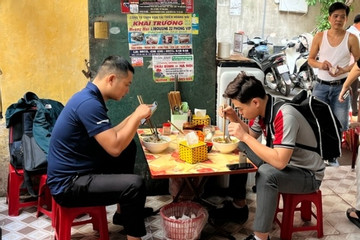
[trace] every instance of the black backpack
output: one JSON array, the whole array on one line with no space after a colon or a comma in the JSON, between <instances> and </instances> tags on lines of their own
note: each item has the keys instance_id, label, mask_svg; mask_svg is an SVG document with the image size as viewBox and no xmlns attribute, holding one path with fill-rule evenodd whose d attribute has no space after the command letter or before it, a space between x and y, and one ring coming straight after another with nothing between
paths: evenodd
<instances>
[{"instance_id":1,"label":"black backpack","mask_svg":"<svg viewBox=\"0 0 360 240\"><path fill-rule=\"evenodd\" d=\"M27 189L29 194L35 197L37 196L33 189L32 177L47 173L47 157L52 129L55 124L56 120L64 106L60 102L49 99L39 99L35 93L31 92L27 92L18 102L10 105L6 111L6 127L9 128L9 141L10 163L16 169L14 170L23 169L24 185ZM20 175L20 170L16 172Z\"/></svg>"},{"instance_id":2,"label":"black backpack","mask_svg":"<svg viewBox=\"0 0 360 240\"><path fill-rule=\"evenodd\" d=\"M301 144L296 143L296 146L305 149L317 152L324 160L336 158L341 156L341 124L332 111L329 105L313 96L308 94L304 89L291 100L283 99L275 103L273 117L270 124L271 128L270 131L274 133L273 121L280 107L284 104L290 104L302 114L308 122L314 132L318 144L316 148ZM267 145L272 146L271 135L269 132L267 139Z\"/></svg>"},{"instance_id":3,"label":"black backpack","mask_svg":"<svg viewBox=\"0 0 360 240\"><path fill-rule=\"evenodd\" d=\"M41 174L45 174L47 170L47 158L45 153L39 146L36 142L33 136L33 123L36 112L36 107L31 109L27 110L16 113L13 117L12 121L12 125L9 126L9 140L10 162L17 172L18 169L23 169L24 185L27 189L29 194L34 197L38 196L37 195L34 190L32 176Z\"/></svg>"}]
</instances>

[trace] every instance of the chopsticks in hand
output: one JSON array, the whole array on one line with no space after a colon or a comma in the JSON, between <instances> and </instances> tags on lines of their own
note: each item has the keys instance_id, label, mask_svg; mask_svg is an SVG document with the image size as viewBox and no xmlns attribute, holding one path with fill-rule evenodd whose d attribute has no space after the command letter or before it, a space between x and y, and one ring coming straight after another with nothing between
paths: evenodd
<instances>
[{"instance_id":1,"label":"chopsticks in hand","mask_svg":"<svg viewBox=\"0 0 360 240\"><path fill-rule=\"evenodd\" d=\"M151 121L149 117L147 120L146 118L146 120L150 127L150 129L152 133L153 134L154 134L158 142L159 140L160 142L160 138L159 138L156 126L154 128L154 126ZM137 96L139 103L140 104L144 104L143 100L141 95L137 95Z\"/></svg>"}]
</instances>

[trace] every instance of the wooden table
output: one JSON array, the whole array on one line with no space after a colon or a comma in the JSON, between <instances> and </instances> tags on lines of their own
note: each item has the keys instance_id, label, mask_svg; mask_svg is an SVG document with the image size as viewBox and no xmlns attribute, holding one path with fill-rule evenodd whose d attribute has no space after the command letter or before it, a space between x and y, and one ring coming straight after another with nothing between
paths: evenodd
<instances>
[{"instance_id":1,"label":"wooden table","mask_svg":"<svg viewBox=\"0 0 360 240\"><path fill-rule=\"evenodd\" d=\"M185 182L193 192L198 199L199 197L199 193L198 189L204 185L206 181L205 177L218 175L236 174L240 174L252 172L257 172L257 167L248 159L247 161L253 165L254 168L234 170L229 170L226 165L240 162L239 161L239 151L237 150L228 154L221 153L214 148L208 154L208 159L205 161L193 164L185 162L179 158L179 150L178 146L179 142L183 140L184 135L173 134L168 135L172 140L168 148L164 151L157 154L153 154L150 152L142 145L145 157L147 161L151 176L153 179L176 178L184 178ZM151 133L149 129L138 129L138 135L140 140ZM198 186L194 186L193 179L201 176L201 182ZM185 183L179 190L174 200L175 202L185 187ZM214 136L223 135L218 129ZM159 129L160 134L162 129Z\"/></svg>"}]
</instances>

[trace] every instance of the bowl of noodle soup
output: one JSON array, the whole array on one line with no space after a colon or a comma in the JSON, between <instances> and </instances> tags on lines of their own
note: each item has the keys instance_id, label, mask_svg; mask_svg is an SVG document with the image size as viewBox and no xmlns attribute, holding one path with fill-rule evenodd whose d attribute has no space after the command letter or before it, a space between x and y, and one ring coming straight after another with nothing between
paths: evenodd
<instances>
[{"instance_id":1,"label":"bowl of noodle soup","mask_svg":"<svg viewBox=\"0 0 360 240\"><path fill-rule=\"evenodd\" d=\"M212 137L213 147L215 148L222 153L230 153L232 152L238 147L239 141L240 140L235 137L231 136L230 139L231 140L230 142L226 142L224 138L222 136Z\"/></svg>"},{"instance_id":2,"label":"bowl of noodle soup","mask_svg":"<svg viewBox=\"0 0 360 240\"><path fill-rule=\"evenodd\" d=\"M145 137L142 138L142 142L145 147L149 152L154 153L160 153L167 149L170 143L171 139L171 138L167 136L163 136L159 135L160 140L157 140L155 136L151 136Z\"/></svg>"}]
</instances>

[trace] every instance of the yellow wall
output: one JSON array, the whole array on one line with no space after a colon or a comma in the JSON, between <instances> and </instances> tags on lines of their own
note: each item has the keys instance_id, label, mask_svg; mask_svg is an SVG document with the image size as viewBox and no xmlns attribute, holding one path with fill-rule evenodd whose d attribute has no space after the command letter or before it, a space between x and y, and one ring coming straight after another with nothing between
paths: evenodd
<instances>
[{"instance_id":1,"label":"yellow wall","mask_svg":"<svg viewBox=\"0 0 360 240\"><path fill-rule=\"evenodd\" d=\"M89 59L88 6L87 0L64 1L56 0L28 0L22 1L0 0L0 69L2 73L0 77L0 84L2 107L3 116L7 107L11 104L18 101L27 91L33 91L41 98L48 98L60 101L64 104L76 92L84 87L88 81L80 70L86 70L84 60ZM0 169L7 169L9 164L8 131L5 126L5 120L0 118ZM6 193L7 171L0 171L0 197Z\"/></svg>"},{"instance_id":2,"label":"yellow wall","mask_svg":"<svg viewBox=\"0 0 360 240\"><path fill-rule=\"evenodd\" d=\"M80 70L85 69L84 59L89 59L88 14L88 2L84 0L71 1L47 0L25 1L2 0L0 6L0 68L2 72L0 79L0 86L4 112L10 104L16 102L27 91L33 91L41 98L48 98L57 100L65 104L71 95L83 87L87 80Z\"/></svg>"}]
</instances>

